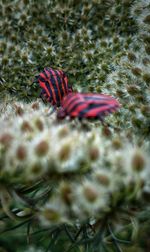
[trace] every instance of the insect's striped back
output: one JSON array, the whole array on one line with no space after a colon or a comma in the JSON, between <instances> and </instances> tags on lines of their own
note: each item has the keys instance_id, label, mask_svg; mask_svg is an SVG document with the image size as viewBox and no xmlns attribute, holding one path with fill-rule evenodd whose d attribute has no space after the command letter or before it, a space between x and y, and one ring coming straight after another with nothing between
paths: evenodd
<instances>
[{"instance_id":1,"label":"insect's striped back","mask_svg":"<svg viewBox=\"0 0 150 252\"><path fill-rule=\"evenodd\" d=\"M65 95L66 96L69 92L72 92L72 88L69 88L68 81L68 79L65 73L61 70L55 70L49 67L46 67L39 75L37 79L42 89L42 94L44 94L49 102L53 104L53 105L60 106L61 101Z\"/></svg>"},{"instance_id":2,"label":"insect's striped back","mask_svg":"<svg viewBox=\"0 0 150 252\"><path fill-rule=\"evenodd\" d=\"M65 114L71 116L69 117L88 118L99 118L107 115L108 114L113 112L120 106L118 101L112 97L108 95L87 93L72 93L63 98L62 107L65 112ZM59 113L58 116L59 118Z\"/></svg>"}]
</instances>

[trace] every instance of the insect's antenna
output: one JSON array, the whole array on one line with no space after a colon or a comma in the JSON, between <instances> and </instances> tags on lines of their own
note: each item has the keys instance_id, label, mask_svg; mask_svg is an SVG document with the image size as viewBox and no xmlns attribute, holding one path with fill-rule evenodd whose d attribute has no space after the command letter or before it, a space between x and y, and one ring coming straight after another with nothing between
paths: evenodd
<instances>
[{"instance_id":1,"label":"insect's antenna","mask_svg":"<svg viewBox=\"0 0 150 252\"><path fill-rule=\"evenodd\" d=\"M116 127L109 123L106 123L102 117L100 115L99 118L103 126L112 128L112 129L120 131L118 130L121 130L121 128Z\"/></svg>"},{"instance_id":2,"label":"insect's antenna","mask_svg":"<svg viewBox=\"0 0 150 252\"><path fill-rule=\"evenodd\" d=\"M0 76L0 84L3 85L6 81Z\"/></svg>"},{"instance_id":3,"label":"insect's antenna","mask_svg":"<svg viewBox=\"0 0 150 252\"><path fill-rule=\"evenodd\" d=\"M120 131L121 129L122 128L116 127L113 125L109 123L106 123L107 126L114 129L115 130Z\"/></svg>"}]
</instances>

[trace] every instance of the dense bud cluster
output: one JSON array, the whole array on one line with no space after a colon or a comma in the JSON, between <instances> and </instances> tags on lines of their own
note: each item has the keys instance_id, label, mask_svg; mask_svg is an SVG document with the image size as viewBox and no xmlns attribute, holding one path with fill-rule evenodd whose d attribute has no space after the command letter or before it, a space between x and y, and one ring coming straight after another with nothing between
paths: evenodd
<instances>
[{"instance_id":1,"label":"dense bud cluster","mask_svg":"<svg viewBox=\"0 0 150 252\"><path fill-rule=\"evenodd\" d=\"M143 194L145 190L150 190L149 183L150 175L148 166L150 162L145 145L145 151L141 149L137 146L133 146L127 139L124 133L119 135L113 130L109 131L114 134L109 137L105 135L99 123L99 127L95 128L92 122L91 127L85 131L85 122L78 122L78 126L74 127L74 121L67 120L62 123L57 123L55 112L51 117L47 117L47 107L37 100L36 102L29 104L13 102L12 106L6 105L4 114L0 121L1 132L0 135L0 162L3 164L0 171L0 184L7 182L7 187L15 191L14 184L16 180L19 182L18 187L22 185L29 185L37 182L41 179L50 185L55 185L55 189L53 190L50 198L48 198L46 204L41 207L38 212L41 224L52 225L63 222L73 222L77 218L82 221L92 216L97 218L107 211L111 203L112 198L116 196L116 202L120 196L119 191L124 194L124 202L128 201L128 199L142 179L143 186L138 188L134 195L134 199ZM16 114L16 108L22 108L23 113ZM134 187L129 191L131 180Z\"/></svg>"}]
</instances>

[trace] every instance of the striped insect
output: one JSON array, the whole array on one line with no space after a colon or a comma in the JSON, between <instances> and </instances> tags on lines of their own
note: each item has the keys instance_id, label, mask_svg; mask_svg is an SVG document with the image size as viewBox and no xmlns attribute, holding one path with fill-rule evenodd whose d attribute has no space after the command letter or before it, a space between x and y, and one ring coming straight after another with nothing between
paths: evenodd
<instances>
[{"instance_id":1,"label":"striped insect","mask_svg":"<svg viewBox=\"0 0 150 252\"><path fill-rule=\"evenodd\" d=\"M63 99L61 104L61 108L59 109L57 113L57 117L58 119L62 119L68 116L72 118L78 117L80 119L84 118L99 119L103 122L104 115L105 116L116 111L120 106L119 102L114 98L108 95L103 94L89 93L71 93L66 96Z\"/></svg>"},{"instance_id":2,"label":"striped insect","mask_svg":"<svg viewBox=\"0 0 150 252\"><path fill-rule=\"evenodd\" d=\"M47 67L37 76L36 77L36 83L37 81L42 89L40 96L45 102L45 100L51 103L51 105L53 105L57 107L59 107L64 96L68 95L71 91L72 93L72 88L68 83L68 79L64 71L60 70L55 70L49 67Z\"/></svg>"}]
</instances>

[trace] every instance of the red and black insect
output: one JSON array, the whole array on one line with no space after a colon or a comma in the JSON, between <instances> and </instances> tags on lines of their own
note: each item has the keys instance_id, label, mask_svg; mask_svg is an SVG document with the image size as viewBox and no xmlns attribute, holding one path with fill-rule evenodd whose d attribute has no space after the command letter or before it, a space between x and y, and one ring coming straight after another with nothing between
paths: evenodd
<instances>
[{"instance_id":1,"label":"red and black insect","mask_svg":"<svg viewBox=\"0 0 150 252\"><path fill-rule=\"evenodd\" d=\"M108 95L103 94L89 93L73 93L72 87L68 83L68 79L64 71L60 70L55 70L47 66L36 78L39 84L42 89L41 94L41 98L45 97L47 101L53 105L53 111L49 115L53 113L57 107L62 106L57 112L57 118L62 119L69 115L70 118L74 118L76 117L80 119L84 118L99 119L103 123L103 118L110 113L115 112L120 106L119 102L114 98Z\"/></svg>"},{"instance_id":2,"label":"red and black insect","mask_svg":"<svg viewBox=\"0 0 150 252\"><path fill-rule=\"evenodd\" d=\"M71 91L72 93L72 87L68 85L68 80L67 76L64 71L60 70L55 70L49 67L47 67L37 76L36 77L36 83L37 81L42 89L40 97L45 100L45 99L53 105L59 107L64 96L68 95Z\"/></svg>"},{"instance_id":3,"label":"red and black insect","mask_svg":"<svg viewBox=\"0 0 150 252\"><path fill-rule=\"evenodd\" d=\"M62 119L67 116L71 118L73 118L78 117L79 119L86 118L90 118L99 119L103 121L104 116L108 115L108 114L116 111L120 106L119 102L114 98L108 95L92 93L71 93L66 96L63 99L61 103L61 107L58 111L57 114L57 118Z\"/></svg>"}]
</instances>

